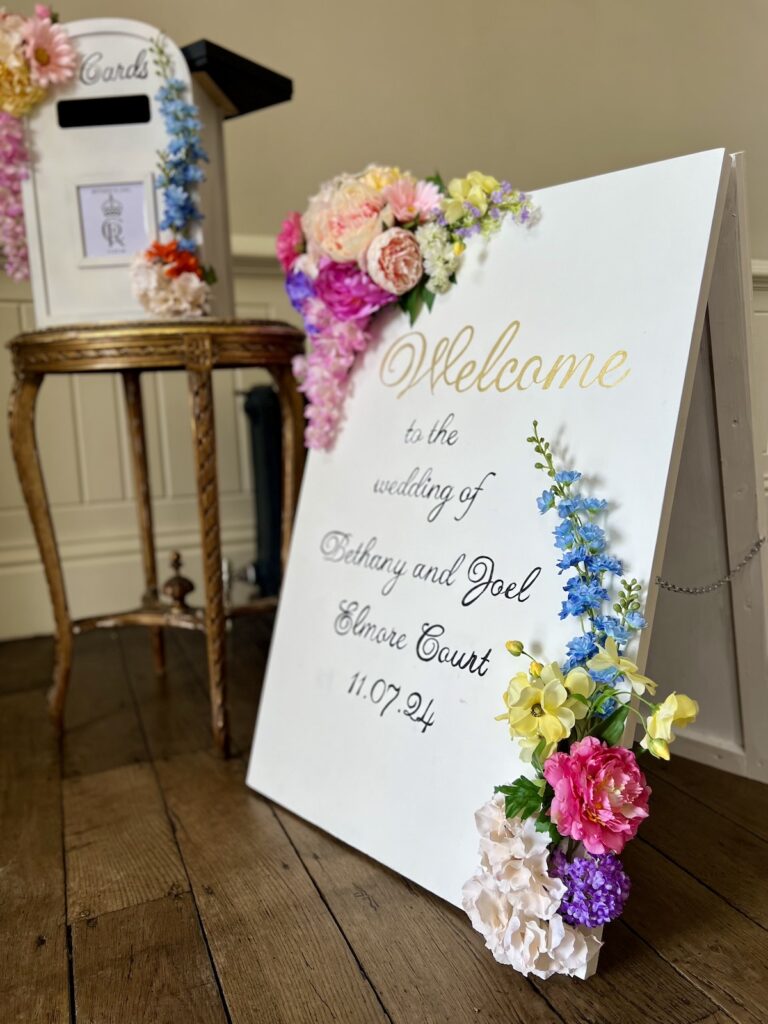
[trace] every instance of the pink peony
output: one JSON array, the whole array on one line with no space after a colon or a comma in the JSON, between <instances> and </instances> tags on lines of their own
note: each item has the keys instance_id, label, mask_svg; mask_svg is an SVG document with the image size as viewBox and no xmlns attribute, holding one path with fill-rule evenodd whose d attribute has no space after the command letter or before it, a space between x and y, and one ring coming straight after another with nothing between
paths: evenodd
<instances>
[{"instance_id":1,"label":"pink peony","mask_svg":"<svg viewBox=\"0 0 768 1024\"><path fill-rule=\"evenodd\" d=\"M440 208L441 193L435 184L424 181L416 181L413 177L404 176L384 189L384 195L397 221L403 223L424 222Z\"/></svg>"},{"instance_id":2,"label":"pink peony","mask_svg":"<svg viewBox=\"0 0 768 1024\"><path fill-rule=\"evenodd\" d=\"M343 321L363 319L395 299L395 295L377 286L366 273L354 263L335 263L327 260L321 267L314 283L315 294L325 305L336 319Z\"/></svg>"},{"instance_id":3,"label":"pink peony","mask_svg":"<svg viewBox=\"0 0 768 1024\"><path fill-rule=\"evenodd\" d=\"M595 737L588 736L572 745L569 753L555 753L544 763L544 775L554 791L550 814L561 835L581 841L588 853L600 855L610 851L621 853L627 841L634 837L642 821L648 814L648 800L651 792L632 752L625 748L608 746Z\"/></svg>"},{"instance_id":4,"label":"pink peony","mask_svg":"<svg viewBox=\"0 0 768 1024\"><path fill-rule=\"evenodd\" d=\"M283 222L276 240L276 253L285 273L289 273L297 259L305 250L305 242L301 224L301 215L297 212L292 212Z\"/></svg>"},{"instance_id":5,"label":"pink peony","mask_svg":"<svg viewBox=\"0 0 768 1024\"><path fill-rule=\"evenodd\" d=\"M368 250L366 257L366 266L371 279L381 288L393 295L399 296L413 288L421 279L423 272L423 264L419 245L412 233L402 228L395 227L384 232L374 239Z\"/></svg>"},{"instance_id":6,"label":"pink peony","mask_svg":"<svg viewBox=\"0 0 768 1024\"><path fill-rule=\"evenodd\" d=\"M311 198L302 220L303 229L308 241L330 259L342 263L361 259L373 238L392 222L390 211L385 206L384 196L355 177L345 176L324 185L318 194Z\"/></svg>"},{"instance_id":7,"label":"pink peony","mask_svg":"<svg viewBox=\"0 0 768 1024\"><path fill-rule=\"evenodd\" d=\"M34 10L35 17L41 20L45 19L52 20L52 11L50 6L45 4L36 4Z\"/></svg>"},{"instance_id":8,"label":"pink peony","mask_svg":"<svg viewBox=\"0 0 768 1024\"><path fill-rule=\"evenodd\" d=\"M72 44L65 30L59 24L52 24L50 19L28 19L25 28L25 37L26 41L25 52L30 64L30 73L32 81L42 87L66 82L73 77L76 63L76 55Z\"/></svg>"}]
</instances>

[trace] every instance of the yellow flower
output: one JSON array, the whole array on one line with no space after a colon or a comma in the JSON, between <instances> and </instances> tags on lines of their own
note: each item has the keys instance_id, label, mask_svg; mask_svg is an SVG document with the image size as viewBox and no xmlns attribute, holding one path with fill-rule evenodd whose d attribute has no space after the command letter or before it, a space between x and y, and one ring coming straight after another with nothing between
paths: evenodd
<instances>
[{"instance_id":1,"label":"yellow flower","mask_svg":"<svg viewBox=\"0 0 768 1024\"><path fill-rule=\"evenodd\" d=\"M363 183L369 187L377 191L381 191L386 187L394 183L403 176L412 177L409 175L402 175L399 168L383 166L372 165L366 169L362 179Z\"/></svg>"},{"instance_id":2,"label":"yellow flower","mask_svg":"<svg viewBox=\"0 0 768 1024\"><path fill-rule=\"evenodd\" d=\"M541 676L542 671L544 667L540 662L536 661L532 661L529 670L530 674L532 678L537 679Z\"/></svg>"},{"instance_id":3,"label":"yellow flower","mask_svg":"<svg viewBox=\"0 0 768 1024\"><path fill-rule=\"evenodd\" d=\"M28 67L25 63L14 68L4 63L0 63L0 109L15 117L20 117L25 115L45 97L45 90L31 81Z\"/></svg>"},{"instance_id":4,"label":"yellow flower","mask_svg":"<svg viewBox=\"0 0 768 1024\"><path fill-rule=\"evenodd\" d=\"M518 640L511 640L506 642L506 648L511 655L518 657L524 652L524 644Z\"/></svg>"},{"instance_id":5,"label":"yellow flower","mask_svg":"<svg viewBox=\"0 0 768 1024\"><path fill-rule=\"evenodd\" d=\"M669 761L669 744L674 740L673 727L683 728L695 720L699 709L698 703L685 695L672 692L654 711L648 718L646 724L646 734L641 741L641 746L649 751L653 756Z\"/></svg>"},{"instance_id":6,"label":"yellow flower","mask_svg":"<svg viewBox=\"0 0 768 1024\"><path fill-rule=\"evenodd\" d=\"M647 690L652 696L655 692L657 684L647 677L639 673L637 665L633 662L618 655L616 641L611 637L607 637L604 648L599 648L599 653L587 662L587 668L596 671L615 670L629 681L633 690L636 694L641 695Z\"/></svg>"},{"instance_id":7,"label":"yellow flower","mask_svg":"<svg viewBox=\"0 0 768 1024\"><path fill-rule=\"evenodd\" d=\"M586 714L586 705L572 698L572 693L583 692L584 697L590 694L589 683L594 690L594 684L583 670L576 670L564 679L559 666L555 663L541 667L541 678L533 678L521 672L512 678L503 697L507 710L496 719L508 721L511 736L520 739L524 754L528 759L542 737L547 743L541 759L548 755L559 741L568 737L577 720ZM572 690L567 686L570 679Z\"/></svg>"},{"instance_id":8,"label":"yellow flower","mask_svg":"<svg viewBox=\"0 0 768 1024\"><path fill-rule=\"evenodd\" d=\"M595 690L595 682L585 669L579 667L571 670L565 677L557 663L552 663L543 667L541 673L541 680L544 685L550 682L555 681L565 687L569 694L573 697L588 699ZM580 699L572 700L570 706L576 719L580 720L586 716L588 709L585 703Z\"/></svg>"}]
</instances>

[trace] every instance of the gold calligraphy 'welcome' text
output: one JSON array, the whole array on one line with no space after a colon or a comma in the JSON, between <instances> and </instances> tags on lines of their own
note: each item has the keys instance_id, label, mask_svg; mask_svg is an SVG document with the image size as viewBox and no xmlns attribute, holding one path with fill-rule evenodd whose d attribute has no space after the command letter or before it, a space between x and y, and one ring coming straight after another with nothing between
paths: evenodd
<instances>
[{"instance_id":1,"label":"gold calligraphy 'welcome' text","mask_svg":"<svg viewBox=\"0 0 768 1024\"><path fill-rule=\"evenodd\" d=\"M418 331L412 331L396 339L384 353L379 370L380 379L385 386L397 388L398 399L425 380L433 393L439 384L463 394L472 389L483 392L493 389L502 393L515 389L522 391L534 386L546 390L556 386L563 390L573 379L583 389L596 385L613 389L631 373L628 367L621 372L629 356L625 350L617 350L596 367L596 354L587 353L578 358L575 354L561 354L554 357L547 368L541 355L533 355L523 360L507 354L520 329L520 322L515 320L505 328L482 360L467 356L475 338L475 328L471 325L464 326L452 340L445 336L437 342L430 358L426 336Z\"/></svg>"}]
</instances>

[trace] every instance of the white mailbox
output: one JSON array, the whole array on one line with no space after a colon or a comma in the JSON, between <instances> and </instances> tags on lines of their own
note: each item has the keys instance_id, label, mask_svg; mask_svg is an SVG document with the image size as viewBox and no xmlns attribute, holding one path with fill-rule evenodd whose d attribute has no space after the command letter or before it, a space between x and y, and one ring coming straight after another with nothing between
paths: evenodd
<instances>
[{"instance_id":1,"label":"white mailbox","mask_svg":"<svg viewBox=\"0 0 768 1024\"><path fill-rule=\"evenodd\" d=\"M150 44L160 36L159 30L138 21L111 18L82 20L64 25L79 55L75 79L56 90L28 119L31 172L24 186L24 206L35 313L39 327L77 322L147 318L147 314L132 295L130 269L133 258L155 239L169 237L158 231L162 213L156 182L158 152L165 149L169 139L155 98L162 81L151 58ZM230 242L222 130L223 119L291 98L291 81L204 40L181 50L167 38L164 47L173 60L175 76L189 84L189 99L198 106L202 123L201 140L210 162L204 165L206 180L198 188L199 205L204 218L197 228L201 263L213 265L218 279L213 288L211 313L220 317L233 315Z\"/></svg>"}]
</instances>

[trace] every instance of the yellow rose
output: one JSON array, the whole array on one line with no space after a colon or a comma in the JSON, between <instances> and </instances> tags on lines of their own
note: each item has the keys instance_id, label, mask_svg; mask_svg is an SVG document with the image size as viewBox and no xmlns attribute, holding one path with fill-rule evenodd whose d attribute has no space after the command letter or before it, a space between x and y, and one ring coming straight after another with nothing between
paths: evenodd
<instances>
[{"instance_id":1,"label":"yellow rose","mask_svg":"<svg viewBox=\"0 0 768 1024\"><path fill-rule=\"evenodd\" d=\"M363 183L376 191L381 191L388 186L393 184L402 177L413 177L410 175L402 175L399 168L393 167L371 165L365 171L362 178Z\"/></svg>"},{"instance_id":2,"label":"yellow rose","mask_svg":"<svg viewBox=\"0 0 768 1024\"><path fill-rule=\"evenodd\" d=\"M683 728L695 720L699 709L697 702L683 694L677 694L673 692L654 711L648 718L646 724L646 734L641 741L641 746L649 751L653 756L666 760L670 758L669 745L675 738L672 728Z\"/></svg>"}]
</instances>

